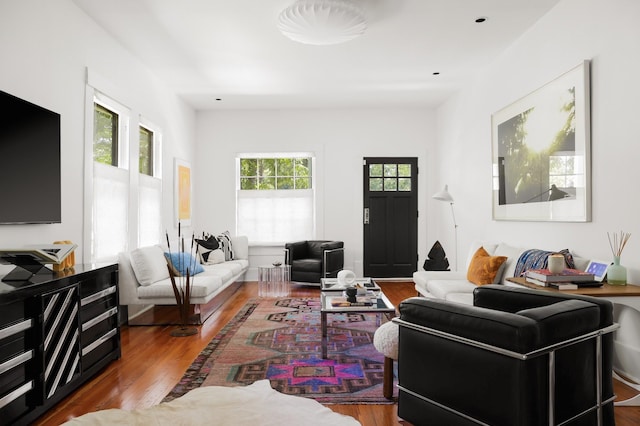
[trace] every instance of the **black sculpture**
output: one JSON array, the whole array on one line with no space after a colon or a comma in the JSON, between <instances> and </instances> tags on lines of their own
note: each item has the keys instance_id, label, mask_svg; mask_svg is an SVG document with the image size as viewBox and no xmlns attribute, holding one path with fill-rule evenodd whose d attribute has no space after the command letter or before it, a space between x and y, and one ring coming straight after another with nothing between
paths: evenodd
<instances>
[{"instance_id":1,"label":"black sculpture","mask_svg":"<svg viewBox=\"0 0 640 426\"><path fill-rule=\"evenodd\" d=\"M449 271L449 262L446 256L446 254L441 244L437 240L431 249L428 254L428 259L425 260L423 267L424 270L431 271Z\"/></svg>"}]
</instances>

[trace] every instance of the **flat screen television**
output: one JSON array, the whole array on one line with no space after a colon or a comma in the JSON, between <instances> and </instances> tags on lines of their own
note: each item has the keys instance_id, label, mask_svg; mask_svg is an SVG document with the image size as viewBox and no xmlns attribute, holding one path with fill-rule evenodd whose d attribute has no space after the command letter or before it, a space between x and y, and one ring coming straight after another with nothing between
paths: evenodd
<instances>
[{"instance_id":1,"label":"flat screen television","mask_svg":"<svg viewBox=\"0 0 640 426\"><path fill-rule=\"evenodd\" d=\"M61 223L61 158L60 115L56 113L2 91L0 93L0 224Z\"/></svg>"}]
</instances>

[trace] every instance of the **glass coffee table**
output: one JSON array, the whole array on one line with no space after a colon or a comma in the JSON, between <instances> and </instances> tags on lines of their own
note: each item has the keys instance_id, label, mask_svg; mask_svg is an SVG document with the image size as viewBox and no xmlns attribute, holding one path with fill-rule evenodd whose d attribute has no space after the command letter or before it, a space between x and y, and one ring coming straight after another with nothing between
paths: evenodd
<instances>
[{"instance_id":1,"label":"glass coffee table","mask_svg":"<svg viewBox=\"0 0 640 426\"><path fill-rule=\"evenodd\" d=\"M376 326L380 325L382 314L386 315L388 319L394 318L396 311L395 306L389 301L382 291L370 291L367 297L371 297L372 305L358 306L354 305L346 306L340 302L336 307L333 303L337 301L341 302L345 297L342 292L330 290L328 291L321 291L321 304L322 358L327 358L327 317L329 314L346 313L376 313Z\"/></svg>"}]
</instances>

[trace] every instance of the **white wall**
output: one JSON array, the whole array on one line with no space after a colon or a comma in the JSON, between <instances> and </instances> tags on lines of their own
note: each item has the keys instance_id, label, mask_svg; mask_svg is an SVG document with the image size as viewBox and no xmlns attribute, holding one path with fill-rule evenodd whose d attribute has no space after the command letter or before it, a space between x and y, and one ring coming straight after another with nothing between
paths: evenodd
<instances>
[{"instance_id":1,"label":"white wall","mask_svg":"<svg viewBox=\"0 0 640 426\"><path fill-rule=\"evenodd\" d=\"M0 89L61 114L62 168L62 223L50 225L0 225L0 246L6 247L66 240L82 243L83 203L84 109L86 69L101 76L118 93L119 101L131 108L136 115L141 114L162 128L164 136L164 221L167 227L173 226L173 157L177 156L189 160L193 158L193 136L195 113L173 94L165 89L137 60L108 35L69 0L43 1L42 0L0 1L0 55L2 62L0 69ZM76 262L82 262L82 246L76 252Z\"/></svg>"},{"instance_id":2,"label":"white wall","mask_svg":"<svg viewBox=\"0 0 640 426\"><path fill-rule=\"evenodd\" d=\"M438 150L439 167L434 181L440 184L448 183L456 202L455 206L459 227L461 265L472 241L486 239L505 241L515 246L555 250L567 248L583 257L610 260L612 256L606 233L622 230L633 233L622 255L622 263L628 268L628 281L640 285L640 192L636 187L640 179L640 136L637 129L640 93L640 56L637 51L640 46L640 3L636 0L565 0L553 9L517 41L470 85L438 110ZM587 223L508 222L492 220L491 165L491 114L533 91L582 62L585 58L591 60L592 145L592 221ZM619 303L615 305L615 319L622 325L616 336L616 367L637 381L640 377L640 314L637 300L633 310ZM439 216L429 220L428 225L449 221L450 211L431 202L429 209ZM428 235L451 244L451 233L444 233L435 226L428 226Z\"/></svg>"},{"instance_id":3,"label":"white wall","mask_svg":"<svg viewBox=\"0 0 640 426\"><path fill-rule=\"evenodd\" d=\"M480 75L472 85L438 110L438 130L439 164L437 184L448 183L456 202L462 263L472 240L490 238L532 248L551 249L568 248L582 256L610 260L611 256L606 232L624 230L633 234L622 256L622 263L629 268L629 281L640 283L640 223L637 212L640 208L640 194L635 187L640 178L638 163L640 152L640 137L637 131L640 64L640 56L636 54L640 45L640 27L636 23L640 16L640 2L633 0L565 0L544 17L494 63ZM588 223L510 222L492 220L491 199L491 115L577 65L584 59L591 59L592 99L592 221ZM430 211L440 213L442 223L450 219L450 211L430 201ZM430 225L428 235L451 241L451 233L443 233Z\"/></svg>"},{"instance_id":4,"label":"white wall","mask_svg":"<svg viewBox=\"0 0 640 426\"><path fill-rule=\"evenodd\" d=\"M362 242L363 235L362 214L363 198L362 157L389 156L419 157L419 210L424 213L425 199L422 195L426 186L429 162L435 134L435 111L427 109L346 109L334 110L211 111L197 113L197 146L195 202L198 232L235 231L235 156L242 152L314 152L317 158L317 238L342 240L345 244L345 267L359 269L363 257ZM276 249L252 248L252 267L270 263L273 255L282 260L282 246ZM420 214L418 239L419 247L425 246L425 215Z\"/></svg>"}]
</instances>

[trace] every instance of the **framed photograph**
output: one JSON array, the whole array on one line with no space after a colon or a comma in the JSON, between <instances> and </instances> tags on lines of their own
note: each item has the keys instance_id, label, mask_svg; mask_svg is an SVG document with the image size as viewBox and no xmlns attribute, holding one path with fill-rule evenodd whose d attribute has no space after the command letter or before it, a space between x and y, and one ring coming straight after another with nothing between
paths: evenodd
<instances>
[{"instance_id":1,"label":"framed photograph","mask_svg":"<svg viewBox=\"0 0 640 426\"><path fill-rule=\"evenodd\" d=\"M583 63L528 95L492 115L493 220L532 221L587 222L591 220L590 97L589 89L590 85L589 60Z\"/></svg>"},{"instance_id":2,"label":"framed photograph","mask_svg":"<svg viewBox=\"0 0 640 426\"><path fill-rule=\"evenodd\" d=\"M175 190L174 199L175 197L176 227L179 223L184 226L191 226L191 168L189 162L175 158L175 170L174 174Z\"/></svg>"}]
</instances>

